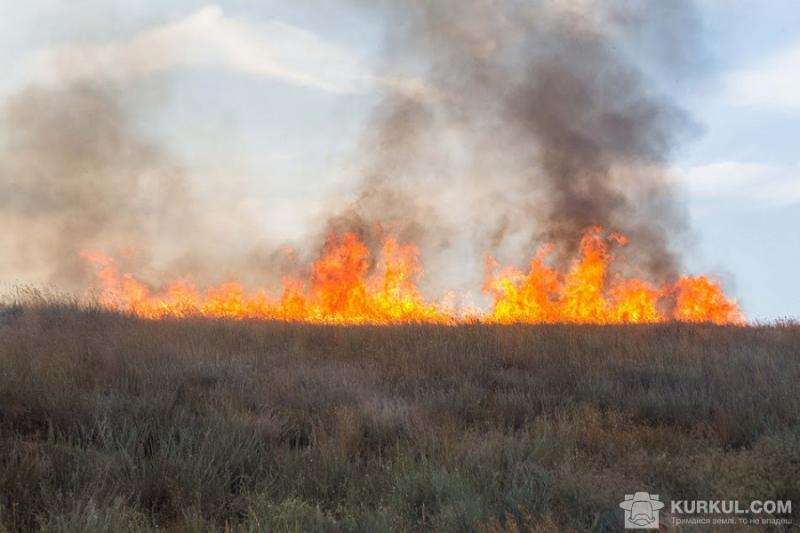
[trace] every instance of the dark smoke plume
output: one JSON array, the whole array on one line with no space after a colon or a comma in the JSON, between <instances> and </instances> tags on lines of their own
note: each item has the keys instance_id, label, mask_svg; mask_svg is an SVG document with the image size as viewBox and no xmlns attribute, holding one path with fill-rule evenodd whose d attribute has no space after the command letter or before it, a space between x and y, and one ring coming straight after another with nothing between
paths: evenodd
<instances>
[{"instance_id":1,"label":"dark smoke plume","mask_svg":"<svg viewBox=\"0 0 800 533\"><path fill-rule=\"evenodd\" d=\"M359 154L364 166L362 193L354 208L361 226L390 219L400 213L404 229L431 237L451 234L452 228L474 227L484 252L515 243L527 252L536 242L553 241L569 252L584 229L595 224L632 235L645 274L674 274L678 261L670 246L670 237L681 232L684 218L665 170L675 144L691 129L690 117L660 92L653 78L675 79L695 66L698 41L698 21L689 1L664 2L479 0L386 0L362 4L388 20L387 68L404 67L421 78L430 91L412 96L402 92L388 92L374 113Z\"/></svg>"}]
</instances>

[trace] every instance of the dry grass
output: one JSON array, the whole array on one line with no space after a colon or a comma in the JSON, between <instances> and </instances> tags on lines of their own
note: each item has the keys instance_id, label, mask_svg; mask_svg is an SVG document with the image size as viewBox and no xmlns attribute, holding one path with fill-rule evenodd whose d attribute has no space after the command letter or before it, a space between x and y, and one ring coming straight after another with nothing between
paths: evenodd
<instances>
[{"instance_id":1,"label":"dry grass","mask_svg":"<svg viewBox=\"0 0 800 533\"><path fill-rule=\"evenodd\" d=\"M0 307L0 531L368 531L617 531L623 518L617 505L627 491L650 490L665 498L790 499L800 508L800 326L789 324L746 328L675 324L631 327L545 326L464 326L330 327L279 323L196 320L150 322L45 299Z\"/></svg>"}]
</instances>

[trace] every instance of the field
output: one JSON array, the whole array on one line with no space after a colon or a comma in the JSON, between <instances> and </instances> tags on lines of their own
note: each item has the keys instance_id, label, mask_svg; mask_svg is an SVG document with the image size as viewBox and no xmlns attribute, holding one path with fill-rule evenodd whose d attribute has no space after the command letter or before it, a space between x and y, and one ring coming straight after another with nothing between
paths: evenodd
<instances>
[{"instance_id":1,"label":"field","mask_svg":"<svg viewBox=\"0 0 800 533\"><path fill-rule=\"evenodd\" d=\"M666 499L791 499L797 523L800 496L800 326L789 323L751 327L669 324L646 326L446 326L336 327L274 322L193 319L149 321L72 304L42 300L0 307L0 531L411 531L617 531L621 529L623 495L645 489Z\"/></svg>"}]
</instances>

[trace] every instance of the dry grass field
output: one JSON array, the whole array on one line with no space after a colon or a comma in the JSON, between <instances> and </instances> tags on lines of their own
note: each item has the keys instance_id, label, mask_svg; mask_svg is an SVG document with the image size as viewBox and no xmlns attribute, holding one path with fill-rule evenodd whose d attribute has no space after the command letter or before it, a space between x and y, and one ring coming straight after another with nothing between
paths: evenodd
<instances>
[{"instance_id":1,"label":"dry grass field","mask_svg":"<svg viewBox=\"0 0 800 533\"><path fill-rule=\"evenodd\" d=\"M619 531L623 517L618 505L625 493L646 489L664 498L789 499L800 509L800 326L791 324L745 327L675 324L644 326L446 326L339 327L267 322L199 319L148 321L65 302L32 301L0 307L0 531L128 532L145 531Z\"/></svg>"}]
</instances>

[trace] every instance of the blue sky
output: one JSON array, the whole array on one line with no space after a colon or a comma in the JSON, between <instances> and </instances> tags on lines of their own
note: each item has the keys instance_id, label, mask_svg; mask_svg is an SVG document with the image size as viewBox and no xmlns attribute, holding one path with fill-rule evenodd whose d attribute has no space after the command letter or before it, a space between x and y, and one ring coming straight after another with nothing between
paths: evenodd
<instances>
[{"instance_id":1,"label":"blue sky","mask_svg":"<svg viewBox=\"0 0 800 533\"><path fill-rule=\"evenodd\" d=\"M67 74L76 78L102 76L130 87L131 98L146 101L136 125L160 139L188 167L211 179L231 181L242 209L257 213L266 231L287 239L300 238L328 199L348 196L356 177L347 159L381 90L423 92L432 89L402 74L376 70L383 29L377 20L348 7L348 3L317 0L248 2L243 0L212 3L186 0L121 2L102 0L36 0L24 3L5 2L0 20L0 97L8 95L30 80L48 80L51 58L95 57ZM679 149L672 168L687 203L692 231L687 246L687 268L694 272L717 272L752 320L800 315L800 145L800 10L794 0L772 0L767 4L753 0L702 0L698 3L703 21L706 50L702 70L681 86L676 98L691 111L699 126L697 134ZM168 55L147 53L163 48L173 51Z\"/></svg>"}]
</instances>

